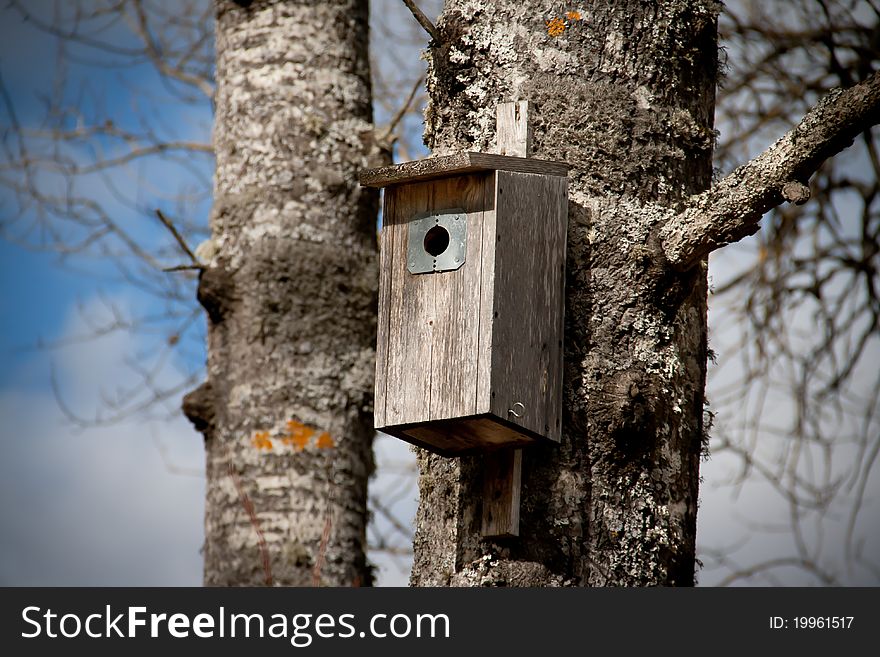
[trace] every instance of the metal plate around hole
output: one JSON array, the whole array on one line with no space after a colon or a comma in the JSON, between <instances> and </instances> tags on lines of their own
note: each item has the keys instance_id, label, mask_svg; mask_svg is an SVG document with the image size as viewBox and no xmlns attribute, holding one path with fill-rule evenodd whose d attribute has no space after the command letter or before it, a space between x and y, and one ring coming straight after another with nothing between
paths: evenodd
<instances>
[{"instance_id":1,"label":"metal plate around hole","mask_svg":"<svg viewBox=\"0 0 880 657\"><path fill-rule=\"evenodd\" d=\"M414 215L408 225L408 247L407 252L408 272L416 274L458 270L464 263L466 258L467 228L467 215L461 207L435 212L425 212ZM425 235L435 226L442 226L449 234L449 243L446 249L435 257L426 251L424 245Z\"/></svg>"}]
</instances>

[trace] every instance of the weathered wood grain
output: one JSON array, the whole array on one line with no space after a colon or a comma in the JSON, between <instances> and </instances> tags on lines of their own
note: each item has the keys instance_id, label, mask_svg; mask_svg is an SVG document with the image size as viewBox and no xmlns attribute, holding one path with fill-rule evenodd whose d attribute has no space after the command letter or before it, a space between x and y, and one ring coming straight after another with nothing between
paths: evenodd
<instances>
[{"instance_id":1,"label":"weathered wood grain","mask_svg":"<svg viewBox=\"0 0 880 657\"><path fill-rule=\"evenodd\" d=\"M395 214L394 206L398 190L388 189L385 195L383 214L383 225L379 239L380 247L376 359L376 372L374 392L374 427L380 427L386 425L386 400L388 357L388 346L390 330L391 300L391 278L394 231L388 225L388 218Z\"/></svg>"},{"instance_id":2,"label":"weathered wood grain","mask_svg":"<svg viewBox=\"0 0 880 657\"><path fill-rule=\"evenodd\" d=\"M377 372L377 379L385 377L385 424L391 425L424 420L429 407L431 378L431 363L433 344L433 283L429 275L412 276L406 270L408 219L414 214L428 210L430 203L430 196L420 184L387 190L387 195L392 201L385 206L389 213L383 217L386 222L382 232L388 231L391 250L390 268L382 273L390 276L389 313L386 367L384 372Z\"/></svg>"},{"instance_id":3,"label":"weathered wood grain","mask_svg":"<svg viewBox=\"0 0 880 657\"><path fill-rule=\"evenodd\" d=\"M481 533L483 537L505 538L519 536L520 496L523 449L502 449L487 454L484 460L483 476L482 525Z\"/></svg>"},{"instance_id":4,"label":"weathered wood grain","mask_svg":"<svg viewBox=\"0 0 880 657\"><path fill-rule=\"evenodd\" d=\"M561 389L562 367L561 353L565 246L567 218L567 180L562 177L499 171L496 175L496 237L490 407L491 412L519 426L558 442L561 436Z\"/></svg>"},{"instance_id":5,"label":"weathered wood grain","mask_svg":"<svg viewBox=\"0 0 880 657\"><path fill-rule=\"evenodd\" d=\"M569 166L565 163L521 157L515 157L484 153L463 152L361 171L359 175L359 181L362 186L378 188L482 171L501 170L557 176L567 176Z\"/></svg>"},{"instance_id":6,"label":"weathered wood grain","mask_svg":"<svg viewBox=\"0 0 880 657\"><path fill-rule=\"evenodd\" d=\"M391 251L390 262L383 263L380 288L387 282L389 311L386 332L380 337L386 342L384 363L377 358L377 391L381 386L379 379L384 380L384 414L378 414L377 429L387 426L476 415L478 356L480 323L482 224L487 205L494 200L494 194L486 189L488 173L421 182L387 190L386 224L383 230L383 247L387 238ZM457 270L413 275L407 267L408 222L413 216L423 211L440 211L458 206L465 210L468 232L465 264Z\"/></svg>"},{"instance_id":7,"label":"weathered wood grain","mask_svg":"<svg viewBox=\"0 0 880 657\"><path fill-rule=\"evenodd\" d=\"M496 215L494 203L495 191L495 172L491 172L487 178L485 192L487 209L484 213L480 238L482 243L479 319L479 334L476 399L475 406L477 413L488 413L490 409L492 334L492 319L494 304L494 282Z\"/></svg>"},{"instance_id":8,"label":"weathered wood grain","mask_svg":"<svg viewBox=\"0 0 880 657\"><path fill-rule=\"evenodd\" d=\"M528 119L529 101L517 101L506 103L499 103L496 109L496 147L497 153L503 156L510 156L522 158L526 158L530 155L532 134L531 125Z\"/></svg>"},{"instance_id":9,"label":"weathered wood grain","mask_svg":"<svg viewBox=\"0 0 880 657\"><path fill-rule=\"evenodd\" d=\"M412 443L429 449L444 456L458 456L469 454L484 453L489 450L514 446L526 446L536 443L536 438L525 433L519 428L500 422L493 416L486 414L473 417L431 421L419 424L390 427L382 430L390 434Z\"/></svg>"},{"instance_id":10,"label":"weathered wood grain","mask_svg":"<svg viewBox=\"0 0 880 657\"><path fill-rule=\"evenodd\" d=\"M434 311L434 342L430 366L431 370L430 419L435 420L473 415L476 411L477 374L480 318L482 244L480 240L485 206L487 174L480 174L436 180L430 186L432 194L431 209L460 207L466 211L467 232L465 264L457 270L424 275L433 283Z\"/></svg>"},{"instance_id":11,"label":"weathered wood grain","mask_svg":"<svg viewBox=\"0 0 880 657\"><path fill-rule=\"evenodd\" d=\"M519 517L522 450L516 449L486 453L483 466L483 505L481 535L490 538L519 535ZM520 157L529 157L531 148L531 125L529 121L529 104L527 100L511 103L500 103L496 108L496 149L499 154ZM485 403L490 409L492 342L492 325L494 310L494 291L495 257L497 226L493 220L491 232L485 236L490 242L485 248L492 251L491 261L485 264L487 299L485 305L488 311L484 323L488 346L487 350L483 355L486 381L479 391L486 395Z\"/></svg>"}]
</instances>

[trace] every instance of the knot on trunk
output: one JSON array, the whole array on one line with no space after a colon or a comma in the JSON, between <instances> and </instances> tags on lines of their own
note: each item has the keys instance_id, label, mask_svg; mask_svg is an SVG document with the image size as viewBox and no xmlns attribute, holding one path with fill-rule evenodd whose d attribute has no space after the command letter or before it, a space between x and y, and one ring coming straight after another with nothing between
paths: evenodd
<instances>
[{"instance_id":1,"label":"knot on trunk","mask_svg":"<svg viewBox=\"0 0 880 657\"><path fill-rule=\"evenodd\" d=\"M226 269L219 267L210 267L200 272L197 294L198 301L205 309L212 323L216 324L221 322L230 312L235 298L234 291L234 282L232 277Z\"/></svg>"},{"instance_id":2,"label":"knot on trunk","mask_svg":"<svg viewBox=\"0 0 880 657\"><path fill-rule=\"evenodd\" d=\"M207 440L214 429L215 415L215 404L213 388L210 382L206 381L189 393L185 395L182 401L182 411L198 431L204 434Z\"/></svg>"},{"instance_id":3,"label":"knot on trunk","mask_svg":"<svg viewBox=\"0 0 880 657\"><path fill-rule=\"evenodd\" d=\"M636 370L630 369L619 373L609 381L606 389L608 428L621 447L635 447L638 443L636 438L654 435L657 420L655 406L658 396L657 383L650 374Z\"/></svg>"},{"instance_id":4,"label":"knot on trunk","mask_svg":"<svg viewBox=\"0 0 880 657\"><path fill-rule=\"evenodd\" d=\"M808 201L811 195L809 186L799 181L790 181L785 183L782 189L782 195L785 200L798 205L802 205Z\"/></svg>"}]
</instances>

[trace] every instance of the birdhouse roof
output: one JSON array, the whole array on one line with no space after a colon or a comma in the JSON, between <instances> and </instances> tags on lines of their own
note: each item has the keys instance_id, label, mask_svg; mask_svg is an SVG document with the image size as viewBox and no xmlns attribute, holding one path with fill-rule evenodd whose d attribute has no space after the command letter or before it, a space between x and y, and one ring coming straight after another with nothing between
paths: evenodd
<instances>
[{"instance_id":1,"label":"birdhouse roof","mask_svg":"<svg viewBox=\"0 0 880 657\"><path fill-rule=\"evenodd\" d=\"M473 152L460 152L449 155L434 157L366 170L359 173L359 181L361 186L379 188L413 182L483 171L500 170L566 177L570 167L565 163L553 161Z\"/></svg>"}]
</instances>

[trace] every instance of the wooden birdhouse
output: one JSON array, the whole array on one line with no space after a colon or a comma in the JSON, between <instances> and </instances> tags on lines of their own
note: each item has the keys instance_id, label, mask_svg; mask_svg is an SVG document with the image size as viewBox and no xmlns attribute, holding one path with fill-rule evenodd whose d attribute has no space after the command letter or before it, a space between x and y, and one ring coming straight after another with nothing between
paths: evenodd
<instances>
[{"instance_id":1,"label":"wooden birdhouse","mask_svg":"<svg viewBox=\"0 0 880 657\"><path fill-rule=\"evenodd\" d=\"M567 164L528 158L531 134L526 100L497 106L496 154L464 152L369 170L360 174L361 185L385 189L381 243L376 378L374 415L375 428L445 456L492 451L485 473L484 535L517 535L521 451L515 448L538 442L558 443L561 439L563 306L567 218Z\"/></svg>"},{"instance_id":2,"label":"wooden birdhouse","mask_svg":"<svg viewBox=\"0 0 880 657\"><path fill-rule=\"evenodd\" d=\"M380 430L443 455L455 455L501 447L560 440L564 267L567 218L567 166L561 163L490 154L465 152L364 171L360 179L363 186L385 187L381 243L375 407L375 427Z\"/></svg>"}]
</instances>

